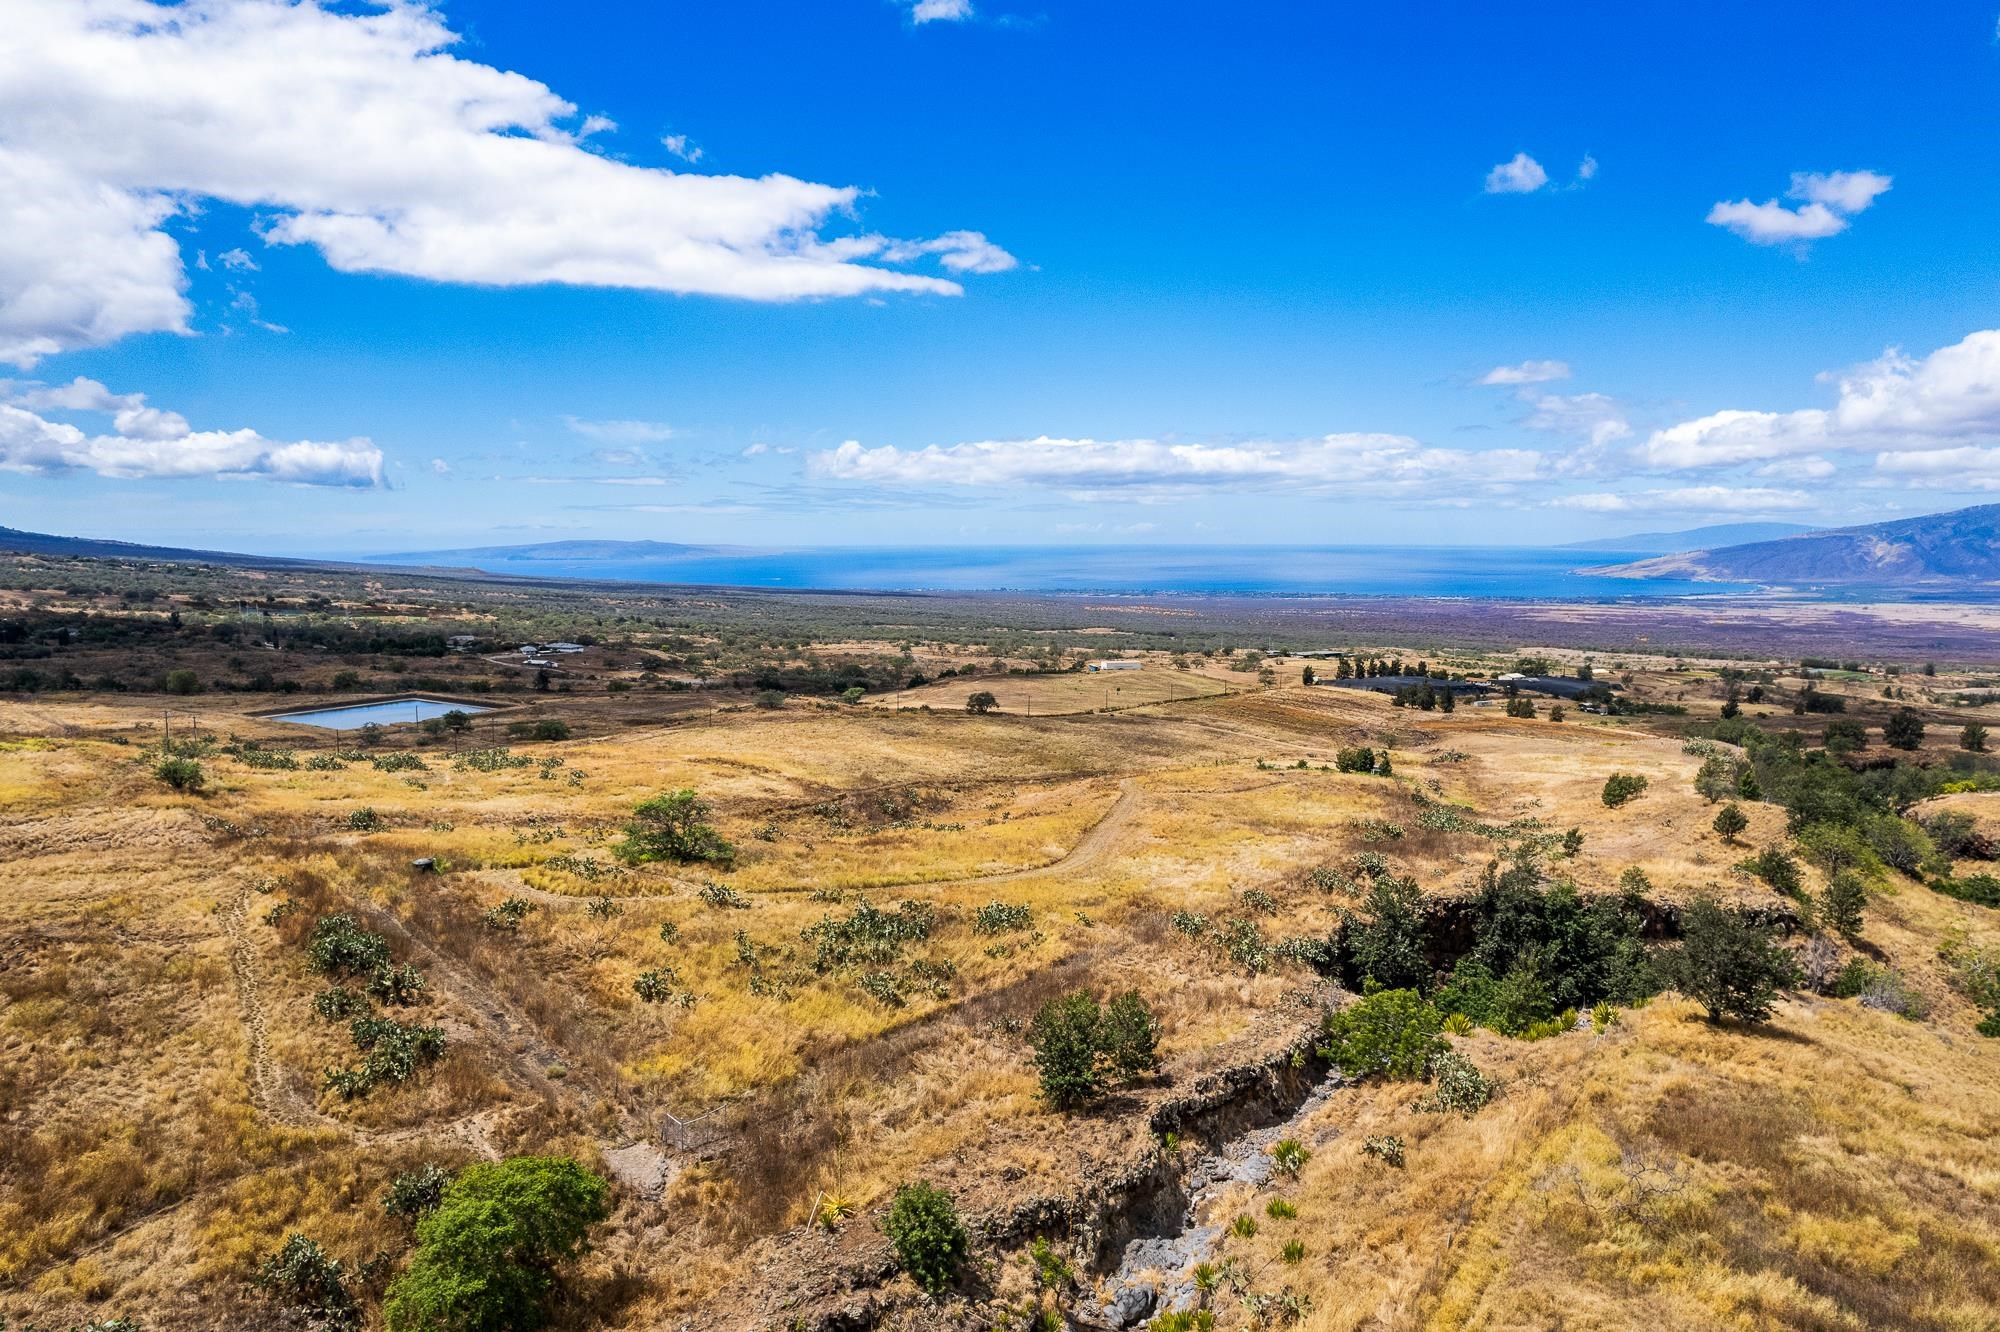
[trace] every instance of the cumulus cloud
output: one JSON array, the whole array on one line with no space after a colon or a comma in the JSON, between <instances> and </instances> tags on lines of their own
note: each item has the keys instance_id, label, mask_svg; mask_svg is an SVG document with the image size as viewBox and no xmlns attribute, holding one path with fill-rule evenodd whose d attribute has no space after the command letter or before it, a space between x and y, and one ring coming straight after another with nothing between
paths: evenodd
<instances>
[{"instance_id":1,"label":"cumulus cloud","mask_svg":"<svg viewBox=\"0 0 2000 1332\"><path fill-rule=\"evenodd\" d=\"M663 146L676 157L691 164L698 163L704 155L704 150L684 134L671 134L663 137L661 141Z\"/></svg>"},{"instance_id":2,"label":"cumulus cloud","mask_svg":"<svg viewBox=\"0 0 2000 1332\"><path fill-rule=\"evenodd\" d=\"M1603 513L1649 512L1702 513L1754 513L1803 510L1812 507L1812 498L1802 491L1716 485L1652 490L1630 493L1587 493L1559 497L1548 502L1553 507Z\"/></svg>"},{"instance_id":3,"label":"cumulus cloud","mask_svg":"<svg viewBox=\"0 0 2000 1332\"><path fill-rule=\"evenodd\" d=\"M970 0L917 0L911 7L911 17L913 22L920 25L931 22L946 21L961 21L971 18L974 11Z\"/></svg>"},{"instance_id":4,"label":"cumulus cloud","mask_svg":"<svg viewBox=\"0 0 2000 1332\"><path fill-rule=\"evenodd\" d=\"M1869 171L1793 174L1787 196L1799 204L1791 208L1773 199L1757 205L1747 199L1715 203L1705 221L1726 228L1750 242L1765 245L1807 242L1831 236L1847 229L1852 218L1871 206L1877 197L1891 188L1892 177Z\"/></svg>"},{"instance_id":5,"label":"cumulus cloud","mask_svg":"<svg viewBox=\"0 0 2000 1332\"><path fill-rule=\"evenodd\" d=\"M1571 368L1568 363L1560 360L1528 360L1515 365L1493 367L1478 380L1479 384L1487 386L1512 386L1534 384L1570 378Z\"/></svg>"},{"instance_id":6,"label":"cumulus cloud","mask_svg":"<svg viewBox=\"0 0 2000 1332\"><path fill-rule=\"evenodd\" d=\"M562 418L570 431L583 437L604 443L632 445L665 441L673 436L673 429L664 423L632 419L590 420L567 415Z\"/></svg>"},{"instance_id":7,"label":"cumulus cloud","mask_svg":"<svg viewBox=\"0 0 2000 1332\"><path fill-rule=\"evenodd\" d=\"M1495 449L1475 453L1429 447L1402 435L1347 433L1300 440L1235 443L1175 443L1149 439L1107 440L1049 438L973 442L906 450L890 445L868 448L852 440L808 458L808 473L823 479L901 487L1055 488L1077 497L1153 497L1204 490L1282 485L1372 495L1410 494L1445 482L1502 487L1532 478L1542 472L1543 455L1531 450Z\"/></svg>"},{"instance_id":8,"label":"cumulus cloud","mask_svg":"<svg viewBox=\"0 0 2000 1332\"><path fill-rule=\"evenodd\" d=\"M250 477L317 486L376 487L383 485L381 452L366 438L335 442L269 440L254 430L194 431L180 414L147 406L142 393L115 394L98 382L80 377L63 386L11 386L0 406L0 471L40 474L85 470L120 479ZM40 415L47 410L111 416L111 433L91 433L73 424Z\"/></svg>"},{"instance_id":9,"label":"cumulus cloud","mask_svg":"<svg viewBox=\"0 0 2000 1332\"><path fill-rule=\"evenodd\" d=\"M1887 454L1977 441L2000 434L2000 330L1986 330L1917 359L1891 348L1882 357L1829 377L1838 387L1832 408L1809 408L1785 412L1727 409L1656 431L1635 450L1638 460L1651 467L1674 470L1733 465L1838 450L1881 449Z\"/></svg>"},{"instance_id":10,"label":"cumulus cloud","mask_svg":"<svg viewBox=\"0 0 2000 1332\"><path fill-rule=\"evenodd\" d=\"M1876 470L1886 477L1903 479L1912 485L1924 488L1964 490L2000 490L2000 447L1966 446L1882 452L1875 459Z\"/></svg>"},{"instance_id":11,"label":"cumulus cloud","mask_svg":"<svg viewBox=\"0 0 2000 1332\"><path fill-rule=\"evenodd\" d=\"M1490 194L1511 193L1532 193L1547 184L1548 174L1541 164L1524 152L1518 152L1513 158L1491 168L1485 179L1485 192Z\"/></svg>"},{"instance_id":12,"label":"cumulus cloud","mask_svg":"<svg viewBox=\"0 0 2000 1332\"><path fill-rule=\"evenodd\" d=\"M399 0L355 10L314 0L10 0L0 32L0 359L25 367L53 352L108 343L131 333L188 331L180 250L161 224L209 199L257 210L265 244L314 246L335 269L500 286L553 283L779 300L897 291L959 294L951 277L897 270L890 238L828 236L826 224L853 211L861 191L774 174L756 178L694 174L619 162L590 151L582 140L601 127L538 81L450 54L458 38L427 3ZM938 254L953 273L998 271L997 255L958 244L928 250L921 241L910 256Z\"/></svg>"}]
</instances>

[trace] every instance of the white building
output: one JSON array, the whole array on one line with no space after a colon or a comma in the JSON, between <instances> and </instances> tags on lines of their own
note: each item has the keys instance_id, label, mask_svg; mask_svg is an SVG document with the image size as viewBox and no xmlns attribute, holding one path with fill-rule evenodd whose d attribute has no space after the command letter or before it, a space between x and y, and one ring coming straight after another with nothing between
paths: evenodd
<instances>
[{"instance_id":1,"label":"white building","mask_svg":"<svg viewBox=\"0 0 2000 1332\"><path fill-rule=\"evenodd\" d=\"M1111 671L1133 671L1142 669L1142 662L1128 659L1120 660L1103 659L1090 662L1087 667L1090 672Z\"/></svg>"}]
</instances>

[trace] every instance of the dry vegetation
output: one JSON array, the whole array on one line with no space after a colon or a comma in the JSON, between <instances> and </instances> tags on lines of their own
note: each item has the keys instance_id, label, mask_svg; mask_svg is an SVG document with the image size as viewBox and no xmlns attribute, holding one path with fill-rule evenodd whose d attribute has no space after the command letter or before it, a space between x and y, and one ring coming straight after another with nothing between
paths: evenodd
<instances>
[{"instance_id":1,"label":"dry vegetation","mask_svg":"<svg viewBox=\"0 0 2000 1332\"><path fill-rule=\"evenodd\" d=\"M1669 903L1706 884L1741 903L1775 900L1737 861L1786 837L1783 810L1753 803L1739 845L1715 834L1681 731L1718 715L1727 660L1596 657L1638 697L1686 714L1515 720L1490 707L1419 713L1375 695L1299 686L1300 660L1266 662L1278 684L1209 657L1180 672L1158 653L1136 677L998 677L999 714L968 716L962 679L858 707L819 697L755 707L754 691L606 693L631 668L483 719L469 738L416 741L404 727L366 755L260 714L294 699L270 694L40 693L0 706L0 1311L51 1327L125 1314L151 1330L257 1324L254 1266L292 1231L308 1232L353 1269L406 1241L376 1201L398 1171L526 1152L568 1152L619 1177L618 1208L558 1314L572 1328L788 1326L791 1299L876 1241L871 1211L910 1178L949 1181L968 1216L1060 1192L1152 1144L1144 1116L1171 1096L1309 1023L1323 978L1282 957L1260 972L1193 945L1167 924L1174 911L1255 917L1269 940L1329 935L1359 896L1308 876L1374 852L1439 896L1468 892L1497 850L1492 836L1418 822L1440 800L1482 822L1584 832L1561 875L1601 893L1639 866ZM1313 1152L1296 1179L1242 1186L1211 1210L1259 1216L1280 1195L1298 1211L1212 1249L1298 1294L1303 1328L1482 1327L1991 1328L2000 1292L2000 1065L1939 948L2000 945L2000 915L1892 874L1873 899L1859 953L1898 970L1929 1010L1915 1019L1833 998L1791 997L1764 1030L1711 1026L1674 994L1550 1040L1454 1037L1502 1088L1477 1116L1417 1114L1410 1084L1363 1083L1314 1103L1290 1130ZM317 919L349 912L428 982L408 1016L443 1028L448 1053L410 1082L348 1101L321 1086L324 1070L355 1061L344 1026L319 1017L303 947ZM1020 1028L1044 1000L1078 987L1138 990L1162 1021L1163 1076L1076 1120L1043 1107ZM679 787L699 790L738 856L727 866L625 865L613 851L635 802ZM1931 712L1926 759L1948 760L1972 676L1822 679L1872 726L1906 700ZM935 913L929 932L878 963L816 967L815 926L906 901ZM178 794L153 777L162 707L203 728L204 791ZM884 1326L984 1326L996 1301L1024 1299L1023 1259L1007 1248L979 1314L911 1304ZM1776 669L1747 718L1816 736L1825 718L1790 713L1801 680ZM839 1236L800 1230L829 1191L859 1210ZM1334 771L1341 748L1387 748L1393 778ZM577 739L509 741L508 720L560 715ZM1641 799L1607 810L1599 794L1614 771L1649 778ZM643 1003L634 980L665 969L689 1002ZM1026 925L982 932L978 911L993 902L1026 909ZM929 663L991 661L990 649L931 644ZM1361 1153L1382 1134L1408 1145L1400 1170ZM881 640L828 638L817 651L867 655ZM510 931L487 915L510 898L531 906ZM1935 801L1988 815L1983 794ZM1463 652L1453 669L1510 663ZM276 765L242 740L291 751Z\"/></svg>"}]
</instances>

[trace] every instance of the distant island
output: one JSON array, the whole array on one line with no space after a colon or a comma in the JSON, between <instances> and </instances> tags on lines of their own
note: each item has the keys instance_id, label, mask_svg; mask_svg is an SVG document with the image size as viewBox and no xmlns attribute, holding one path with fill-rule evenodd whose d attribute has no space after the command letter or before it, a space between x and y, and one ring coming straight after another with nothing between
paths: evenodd
<instances>
[{"instance_id":1,"label":"distant island","mask_svg":"<svg viewBox=\"0 0 2000 1332\"><path fill-rule=\"evenodd\" d=\"M1680 531L1643 533L1564 544L1560 549L1663 555L1777 540L1817 530L1807 525L1781 522L1745 522L1704 526Z\"/></svg>"},{"instance_id":2,"label":"distant island","mask_svg":"<svg viewBox=\"0 0 2000 1332\"><path fill-rule=\"evenodd\" d=\"M389 554L370 557L370 562L387 565L437 567L477 566L489 562L570 564L579 563L672 561L745 553L744 548L712 545L695 545L644 540L572 539L540 543Z\"/></svg>"},{"instance_id":3,"label":"distant island","mask_svg":"<svg viewBox=\"0 0 2000 1332\"><path fill-rule=\"evenodd\" d=\"M1890 589L1950 585L1963 590L2000 584L2000 505L1984 505L1938 514L1670 554L1634 562L1580 570L1588 575L1796 585L1836 585Z\"/></svg>"}]
</instances>

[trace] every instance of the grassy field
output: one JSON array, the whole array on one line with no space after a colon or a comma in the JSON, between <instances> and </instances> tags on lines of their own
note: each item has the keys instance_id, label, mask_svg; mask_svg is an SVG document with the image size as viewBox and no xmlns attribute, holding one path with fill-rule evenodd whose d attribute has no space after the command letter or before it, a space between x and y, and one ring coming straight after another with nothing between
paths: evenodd
<instances>
[{"instance_id":1,"label":"grassy field","mask_svg":"<svg viewBox=\"0 0 2000 1332\"><path fill-rule=\"evenodd\" d=\"M1429 713L1227 667L954 679L852 705L807 696L755 707L753 691L524 695L513 718L562 718L571 740L510 740L499 717L459 740L399 729L360 749L260 716L288 695L41 694L0 708L0 1153L0 1311L49 1326L129 1314L155 1332L266 1316L249 1277L289 1232L308 1232L353 1268L408 1243L376 1201L398 1171L526 1152L567 1152L615 1174L618 1206L559 1313L565 1328L783 1327L903 1181L948 1180L969 1214L1077 1186L1151 1144L1148 1109L1309 1021L1327 980L1289 953L1244 966L1176 930L1175 912L1251 921L1264 943L1329 938L1363 901L1354 867L1373 858L1437 898L1461 898L1525 840L1579 831L1557 871L1586 892L1613 893L1635 867L1667 905L1706 887L1743 906L1783 904L1741 861L1788 840L1784 809L1751 801L1746 832L1724 841L1682 732L1718 715L1721 667L1631 656L1629 694L1670 709L1650 716L1510 719L1491 708ZM1453 1037L1502 1087L1473 1118L1416 1114L1407 1083L1339 1088L1294 1127L1313 1154L1295 1180L1244 1185L1220 1206L1256 1216L1281 1195L1298 1215L1216 1239L1211 1256L1293 1293L1302 1327L1988 1327L2000 1292L1999 1068L1943 952L2000 947L2000 915L1891 873L1880 880L1853 955L1893 969L1925 1002L1917 1017L1801 992L1761 1030L1711 1026L1674 993L1554 1038ZM409 1017L441 1028L447 1054L418 1078L350 1100L324 1086L324 1071L355 1062L345 1025L320 1016L303 947L317 919L344 911L426 977ZM1075 988L1137 990L1161 1020L1163 1075L1087 1116L1062 1117L1040 1100L1022 1028L1046 999ZM729 865L626 865L614 852L635 803L680 787L698 790L736 855ZM863 906L924 914L921 936L864 964L824 965L817 941ZM200 715L202 791L174 792L153 775L163 707ZM888 1324L965 1327L1026 1296L1023 1258L1003 1249L971 1321ZM1744 714L1814 739L1825 722L1783 705L1804 681L1772 669L1772 700ZM1878 677L1821 683L1877 728L1891 706ZM828 1191L860 1212L838 1235L801 1231ZM1335 771L1339 751L1366 745L1393 757L1392 777ZM1362 1156L1361 1142L1390 1133L1409 1144L1401 1170ZM1612 773L1644 775L1646 792L1614 810L1600 796ZM1922 757L1950 763L1955 729L1939 716ZM670 976L673 1001L641 1002L640 975ZM996 715L963 711L975 685L1000 697ZM1988 794L1936 799L1989 820ZM510 898L524 904L514 929L488 923Z\"/></svg>"}]
</instances>

